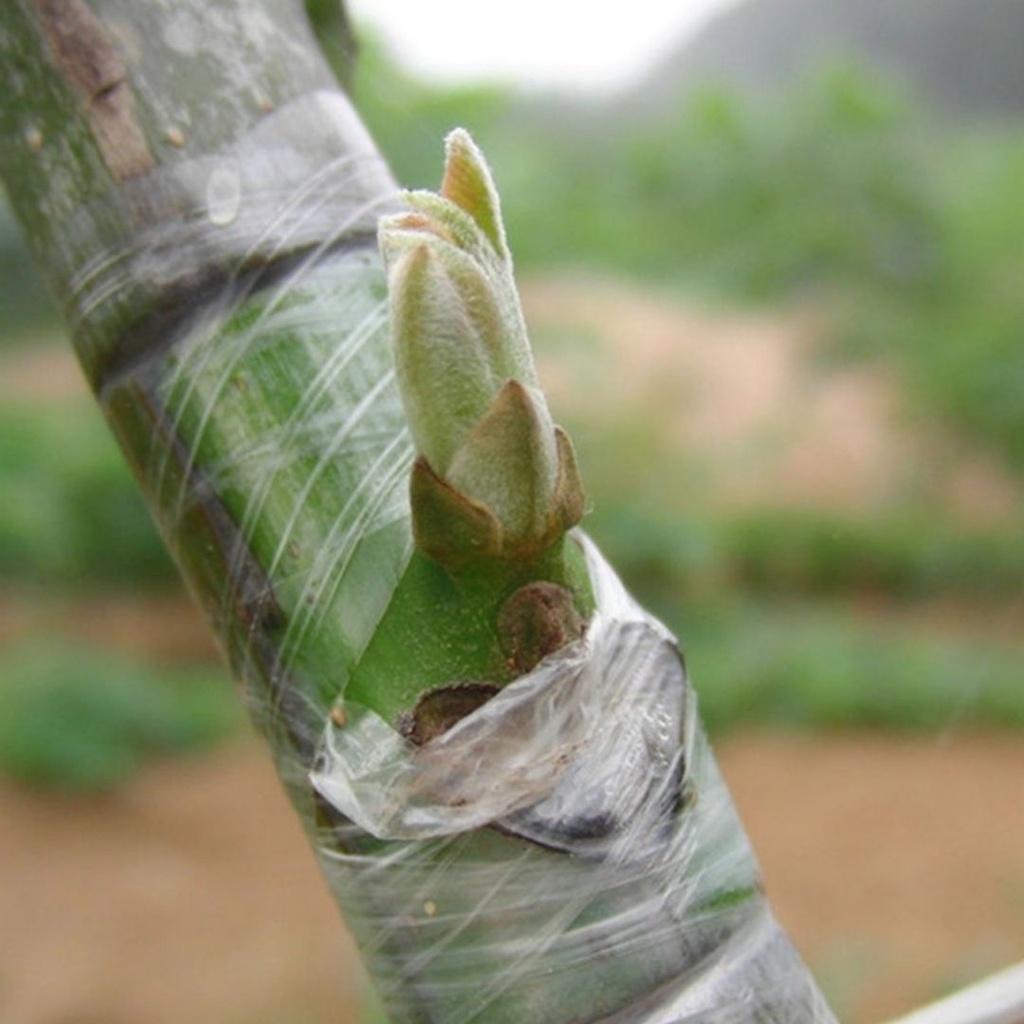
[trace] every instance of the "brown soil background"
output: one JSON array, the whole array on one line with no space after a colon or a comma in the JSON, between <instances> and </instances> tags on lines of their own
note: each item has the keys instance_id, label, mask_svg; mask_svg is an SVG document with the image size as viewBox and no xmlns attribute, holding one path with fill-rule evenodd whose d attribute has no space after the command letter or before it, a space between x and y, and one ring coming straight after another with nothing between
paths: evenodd
<instances>
[{"instance_id":1,"label":"brown soil background","mask_svg":"<svg viewBox=\"0 0 1024 1024\"><path fill-rule=\"evenodd\" d=\"M0 1024L356 1024L361 985L354 950L262 749L249 739L202 758L157 764L109 797L72 800L0 782ZM1024 958L1024 743L1014 735L950 735L911 738L876 735L799 736L757 733L733 736L718 746L718 757L764 869L769 897L845 1022L861 1024L897 1015L1000 966ZM675 451L715 466L715 499L733 506L780 495L795 504L865 509L899 489L905 469L945 452L935 495L974 521L1020 516L1022 495L983 458L912 429L902 420L890 379L859 369L809 376L804 369L815 326L810 320L701 315L612 287L561 282L527 288L530 323L587 336L587 344L558 348L540 362L559 416L658 414ZM159 656L192 657L210 649L197 617L177 599L94 599L88 608L56 601L45 608L0 594L0 641L54 620L69 634ZM58 401L81 391L78 373L67 357L48 350L1 367L0 394ZM571 408L580 375L589 375L584 408Z\"/></svg>"},{"instance_id":2,"label":"brown soil background","mask_svg":"<svg viewBox=\"0 0 1024 1024\"><path fill-rule=\"evenodd\" d=\"M123 790L102 799L66 799L0 783L0 1019L6 1024L303 1024L357 1024L360 990L354 950L263 751L250 741L199 759L156 765ZM908 739L877 736L804 737L750 734L722 742L717 754L763 867L774 909L847 1022L877 1021L909 1010L927 999L1021 957L1024 952L1024 746L1017 737L983 736Z\"/></svg>"}]
</instances>

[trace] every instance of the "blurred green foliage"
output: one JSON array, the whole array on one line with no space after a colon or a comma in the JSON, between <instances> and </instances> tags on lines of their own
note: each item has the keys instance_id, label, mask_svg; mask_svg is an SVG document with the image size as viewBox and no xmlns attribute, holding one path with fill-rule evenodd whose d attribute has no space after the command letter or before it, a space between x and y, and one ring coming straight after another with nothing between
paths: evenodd
<instances>
[{"instance_id":1,"label":"blurred green foliage","mask_svg":"<svg viewBox=\"0 0 1024 1024\"><path fill-rule=\"evenodd\" d=\"M0 772L30 783L71 791L99 791L127 779L143 761L153 756L202 750L241 727L241 708L222 673L210 668L164 670L105 651L39 638L12 646L0 652Z\"/></svg>"},{"instance_id":2,"label":"blurred green foliage","mask_svg":"<svg viewBox=\"0 0 1024 1024\"><path fill-rule=\"evenodd\" d=\"M881 594L898 599L956 598L983 600L1013 599L1021 595L1024 584L1024 533L1013 527L970 528L956 524L938 514L898 511L863 519L812 511L767 509L735 517L722 525L720 540L722 562L730 576L754 591L799 594Z\"/></svg>"},{"instance_id":3,"label":"blurred green foliage","mask_svg":"<svg viewBox=\"0 0 1024 1024\"><path fill-rule=\"evenodd\" d=\"M840 513L766 507L727 513L710 511L695 502L684 519L676 506L658 508L602 489L591 488L595 508L585 525L614 555L614 563L626 574L657 590L676 589L682 601L709 592L736 592L761 596L870 598L876 596L899 602L945 599L985 605L1015 600L1024 594L1024 537L1013 527L966 528L946 519L898 510L865 518Z\"/></svg>"},{"instance_id":4,"label":"blurred green foliage","mask_svg":"<svg viewBox=\"0 0 1024 1024\"><path fill-rule=\"evenodd\" d=\"M0 410L0 516L0 575L66 587L99 585L129 581L135 584L167 583L177 578L172 564L157 535L138 490L94 402L86 397L67 405L22 405Z\"/></svg>"},{"instance_id":5,"label":"blurred green foliage","mask_svg":"<svg viewBox=\"0 0 1024 1024\"><path fill-rule=\"evenodd\" d=\"M937 229L926 178L922 179L913 125L901 115L896 99L873 84L837 71L781 105L757 105L714 90L680 102L670 116L621 118L611 131L590 131L571 146L562 132L523 147L538 163L525 180L535 183L528 199L515 190L505 192L510 222L517 225L521 208L525 226L517 249L523 262L540 262L548 254L595 263L745 301L784 300L867 283L902 287L919 282L928 271Z\"/></svg>"},{"instance_id":6,"label":"blurred green foliage","mask_svg":"<svg viewBox=\"0 0 1024 1024\"><path fill-rule=\"evenodd\" d=\"M703 720L713 735L745 725L827 729L875 728L930 732L978 727L1024 728L1024 658L1019 643L983 641L969 634L944 636L940 630L908 629L890 609L882 609L876 618L852 616L848 609L821 602L745 602L720 604L706 602L675 615L693 673Z\"/></svg>"}]
</instances>

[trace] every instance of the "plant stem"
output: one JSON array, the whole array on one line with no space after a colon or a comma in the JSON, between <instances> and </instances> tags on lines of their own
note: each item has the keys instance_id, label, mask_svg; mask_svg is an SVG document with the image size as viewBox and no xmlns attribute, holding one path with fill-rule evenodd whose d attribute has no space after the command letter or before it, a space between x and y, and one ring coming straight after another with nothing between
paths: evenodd
<instances>
[{"instance_id":1,"label":"plant stem","mask_svg":"<svg viewBox=\"0 0 1024 1024\"><path fill-rule=\"evenodd\" d=\"M375 243L377 220L397 205L391 178L344 95L334 84L295 5L271 0L140 2L136 0L10 0L0 21L0 173L33 248L66 312L80 361L187 581L219 636L393 1021L493 1024L668 1021L825 1022L832 1018L759 893L756 866L697 723L695 701L672 638L630 602L598 555L576 535L564 542L597 607L588 635L502 690L479 714L414 751L388 722L412 695L379 696L409 683L380 672L360 691L380 634L391 653L435 629L422 601L441 578L414 559L407 486L413 459L388 339L385 281ZM490 578L477 594L466 578L462 594L492 617L507 589ZM419 573L418 604L394 613L399 583ZM388 641L385 622L396 613L402 627ZM350 684L361 700L335 704ZM484 807L472 826L451 825Z\"/></svg>"}]
</instances>

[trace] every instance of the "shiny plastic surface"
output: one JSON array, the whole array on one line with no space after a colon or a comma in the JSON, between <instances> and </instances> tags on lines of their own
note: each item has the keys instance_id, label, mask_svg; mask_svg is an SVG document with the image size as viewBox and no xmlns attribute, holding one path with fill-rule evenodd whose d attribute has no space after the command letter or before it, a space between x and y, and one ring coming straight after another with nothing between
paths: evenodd
<instances>
[{"instance_id":1,"label":"shiny plastic surface","mask_svg":"<svg viewBox=\"0 0 1024 1024\"><path fill-rule=\"evenodd\" d=\"M672 634L635 604L592 543L581 535L596 592L597 611L583 639L554 654L444 734L416 748L370 711L350 705L327 721L311 784L349 824L331 834L343 842L320 851L326 869L340 887L358 894L347 911L349 922L373 952L372 972L395 985L387 1002L395 1020L456 1022L593 1021L676 1024L683 1022L826 1022L834 1019L761 895L757 867L698 721L695 696ZM406 1008L401 993L411 987L420 994L421 1010Z\"/></svg>"}]
</instances>

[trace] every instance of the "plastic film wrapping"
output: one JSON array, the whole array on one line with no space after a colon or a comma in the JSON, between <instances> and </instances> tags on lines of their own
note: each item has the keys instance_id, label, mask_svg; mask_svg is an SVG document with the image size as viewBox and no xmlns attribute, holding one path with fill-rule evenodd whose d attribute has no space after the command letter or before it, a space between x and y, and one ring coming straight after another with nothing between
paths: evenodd
<instances>
[{"instance_id":1,"label":"plastic film wrapping","mask_svg":"<svg viewBox=\"0 0 1024 1024\"><path fill-rule=\"evenodd\" d=\"M173 214L139 235L130 249L96 254L74 279L74 315L92 325L119 321L127 305L161 305L155 320L125 332L109 347L96 328L85 331L80 355L183 575L220 638L258 724L267 734L294 797L309 816L308 767L325 714L364 650L411 553L406 479L413 458L388 350L386 290L374 239L377 218L397 205L397 194L386 168L347 101L338 94L312 93L272 113L225 152L161 168L156 178L130 185Z\"/></svg>"},{"instance_id":2,"label":"plastic film wrapping","mask_svg":"<svg viewBox=\"0 0 1024 1024\"><path fill-rule=\"evenodd\" d=\"M83 225L136 216L153 222L132 244L99 251L74 274L72 300L80 356L182 572L219 636L393 1022L444 1024L652 1024L832 1021L827 1007L762 897L754 860L700 728L694 695L673 637L630 599L598 552L581 536L598 603L584 638L551 657L448 732L416 749L370 710L345 701L345 690L413 554L407 491L412 452L391 366L385 286L372 232L378 216L395 205L390 180L342 96L312 93L279 108L221 152L164 166L81 213Z\"/></svg>"},{"instance_id":3,"label":"plastic film wrapping","mask_svg":"<svg viewBox=\"0 0 1024 1024\"><path fill-rule=\"evenodd\" d=\"M333 829L319 848L325 869L339 889L360 893L348 921L372 953L374 974L391 982L383 993L396 1021L576 1022L824 1022L834 1020L762 897L757 867L698 721L695 696L672 634L635 604L594 546L582 536L598 605L585 637L549 658L448 731L421 747L411 745L369 710L350 706L326 728L311 783L348 824ZM418 1005L407 1008L403 992L413 987Z\"/></svg>"}]
</instances>

